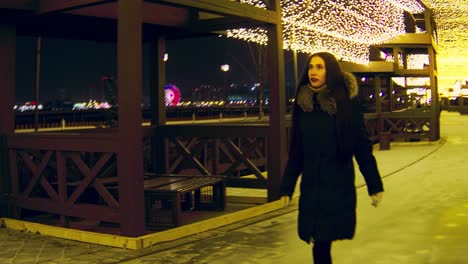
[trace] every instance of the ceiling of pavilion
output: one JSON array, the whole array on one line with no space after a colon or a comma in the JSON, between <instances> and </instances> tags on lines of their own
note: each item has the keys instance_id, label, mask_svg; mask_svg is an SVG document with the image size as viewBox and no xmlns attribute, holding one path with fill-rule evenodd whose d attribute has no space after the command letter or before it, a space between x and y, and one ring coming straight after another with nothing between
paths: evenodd
<instances>
[{"instance_id":1,"label":"ceiling of pavilion","mask_svg":"<svg viewBox=\"0 0 468 264\"><path fill-rule=\"evenodd\" d=\"M439 80L439 89L442 90L453 86L458 79L463 82L468 79L468 15L468 0L422 0L428 7L434 10L434 17L437 28L439 52L437 55L437 64Z\"/></svg>"},{"instance_id":2,"label":"ceiling of pavilion","mask_svg":"<svg viewBox=\"0 0 468 264\"><path fill-rule=\"evenodd\" d=\"M443 90L450 87L458 80L463 81L468 79L468 67L463 64L468 62L468 26L467 22L468 0L338 0L334 1L322 0L281 0L284 40L283 44L284 48L309 53L321 50L331 51L343 60L361 63L367 63L369 54L368 46L386 42L400 34L405 33L404 16L405 11L412 14L421 13L424 9L424 5L433 10L437 30L439 50L437 58L439 89ZM261 29L242 29L228 31L228 36L261 43L266 43L266 33ZM234 0L242 3L254 5L261 8L266 6L264 0Z\"/></svg>"}]
</instances>

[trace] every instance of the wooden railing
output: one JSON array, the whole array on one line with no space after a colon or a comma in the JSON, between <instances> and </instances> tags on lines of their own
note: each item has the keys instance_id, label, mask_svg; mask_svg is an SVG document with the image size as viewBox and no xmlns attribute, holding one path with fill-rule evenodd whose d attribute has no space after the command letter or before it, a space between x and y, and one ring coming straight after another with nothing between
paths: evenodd
<instances>
[{"instance_id":1,"label":"wooden railing","mask_svg":"<svg viewBox=\"0 0 468 264\"><path fill-rule=\"evenodd\" d=\"M265 124L193 125L169 125L160 127L154 130L153 134L164 142L165 164L165 173L170 174L195 175L222 175L227 177L227 180L233 184L241 182L250 186L254 186L260 188L266 188L267 182L264 173L268 165L267 161L269 125ZM246 175L254 176L252 177L241 179Z\"/></svg>"},{"instance_id":2,"label":"wooden railing","mask_svg":"<svg viewBox=\"0 0 468 264\"><path fill-rule=\"evenodd\" d=\"M1 182L10 182L9 204L15 207L56 214L61 224L67 226L69 217L119 223L120 217L116 155L118 146L116 129L93 129L86 131L51 133L27 133L7 136L7 146L2 152L8 152L9 162L9 179ZM225 177L228 185L258 188L267 188L266 172L268 165L269 124L256 122L243 124L226 124L168 125L160 127L143 127L143 134L145 165L145 172L154 172L151 155L152 149L151 140L163 141L164 165L166 174L206 175L216 175ZM417 113L366 114L366 124L370 139L377 144L382 133L390 134L391 139L416 139L429 138L429 132L431 128L430 113L421 112ZM288 136L290 123L287 119L286 131Z\"/></svg>"},{"instance_id":3,"label":"wooden railing","mask_svg":"<svg viewBox=\"0 0 468 264\"><path fill-rule=\"evenodd\" d=\"M117 182L116 159L117 142L115 134L46 134L38 133L36 134L17 134L8 137L8 144L10 164L11 188L11 198L15 207L57 214L62 225L67 225L67 216L90 219L99 221L120 222L119 200L105 188L104 183L111 182Z\"/></svg>"},{"instance_id":4,"label":"wooden railing","mask_svg":"<svg viewBox=\"0 0 468 264\"><path fill-rule=\"evenodd\" d=\"M430 139L430 132L432 128L431 119L431 112L415 111L413 112L389 113L381 113L379 117L381 123L379 131L381 133L385 133L389 134L391 139L400 139L404 140L421 139Z\"/></svg>"}]
</instances>

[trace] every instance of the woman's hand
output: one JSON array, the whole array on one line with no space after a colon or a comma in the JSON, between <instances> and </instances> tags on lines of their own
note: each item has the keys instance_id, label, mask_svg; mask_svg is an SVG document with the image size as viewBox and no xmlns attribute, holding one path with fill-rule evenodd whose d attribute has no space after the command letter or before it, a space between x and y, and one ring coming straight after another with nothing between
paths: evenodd
<instances>
[{"instance_id":1,"label":"woman's hand","mask_svg":"<svg viewBox=\"0 0 468 264\"><path fill-rule=\"evenodd\" d=\"M280 200L283 207L284 208L288 207L290 205L291 201L290 197L286 195L285 196L281 196Z\"/></svg>"},{"instance_id":2,"label":"woman's hand","mask_svg":"<svg viewBox=\"0 0 468 264\"><path fill-rule=\"evenodd\" d=\"M379 193L374 194L370 196L372 201L372 205L375 207L379 207L377 206L382 202L383 196L383 192L379 192Z\"/></svg>"}]
</instances>

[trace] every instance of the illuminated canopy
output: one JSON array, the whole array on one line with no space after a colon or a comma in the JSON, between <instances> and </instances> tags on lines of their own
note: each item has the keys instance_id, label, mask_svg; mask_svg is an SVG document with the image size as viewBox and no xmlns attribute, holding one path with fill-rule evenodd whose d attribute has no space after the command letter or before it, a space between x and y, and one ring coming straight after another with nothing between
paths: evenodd
<instances>
[{"instance_id":1,"label":"illuminated canopy","mask_svg":"<svg viewBox=\"0 0 468 264\"><path fill-rule=\"evenodd\" d=\"M468 79L468 68L466 65L468 61L468 0L424 0L423 2L434 11L434 19L436 23L438 38L439 53L437 55L437 67L439 78L439 88L443 89L452 88L456 81L464 81Z\"/></svg>"},{"instance_id":2,"label":"illuminated canopy","mask_svg":"<svg viewBox=\"0 0 468 264\"><path fill-rule=\"evenodd\" d=\"M287 49L308 53L326 50L334 53L343 60L361 63L368 63L369 49L370 45L383 43L390 40L404 32L404 12L417 13L424 11L424 7L416 0L338 0L334 1L324 0L281 0L283 31L283 47ZM236 29L228 31L228 37L237 38L262 44L267 44L267 38L265 30L256 28L257 29ZM262 0L240 0L240 2L263 8L267 8Z\"/></svg>"}]
</instances>

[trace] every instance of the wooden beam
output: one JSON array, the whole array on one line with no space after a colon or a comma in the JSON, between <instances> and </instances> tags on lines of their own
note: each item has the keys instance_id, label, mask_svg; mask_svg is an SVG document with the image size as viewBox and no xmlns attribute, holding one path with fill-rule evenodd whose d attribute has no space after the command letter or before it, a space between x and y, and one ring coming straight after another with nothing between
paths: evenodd
<instances>
[{"instance_id":1,"label":"wooden beam","mask_svg":"<svg viewBox=\"0 0 468 264\"><path fill-rule=\"evenodd\" d=\"M210 32L230 29L235 28L254 28L265 24L247 18L233 17L225 17L223 18L217 18L201 20L195 23L191 28L193 30L199 32Z\"/></svg>"},{"instance_id":2,"label":"wooden beam","mask_svg":"<svg viewBox=\"0 0 468 264\"><path fill-rule=\"evenodd\" d=\"M375 47L403 47L407 48L416 47L421 47L432 46L436 52L437 53L438 53L437 49L437 44L434 39L430 33L407 33L398 36L390 41L385 43L386 44L372 45Z\"/></svg>"},{"instance_id":3,"label":"wooden beam","mask_svg":"<svg viewBox=\"0 0 468 264\"><path fill-rule=\"evenodd\" d=\"M74 204L70 206L66 206L58 201L44 198L26 197L17 196L13 198L16 206L23 208L45 212L49 212L69 216L81 217L92 220L106 221L115 223L119 222L120 213L117 209L98 205L86 204Z\"/></svg>"},{"instance_id":4,"label":"wooden beam","mask_svg":"<svg viewBox=\"0 0 468 264\"><path fill-rule=\"evenodd\" d=\"M4 9L2 8L9 9L13 9L32 10L36 10L37 5L36 4L36 0L4 0L0 1L0 9Z\"/></svg>"},{"instance_id":5,"label":"wooden beam","mask_svg":"<svg viewBox=\"0 0 468 264\"><path fill-rule=\"evenodd\" d=\"M271 11L259 8L246 4L242 4L235 2L227 0L219 0L215 1L211 0L147 0L146 2L160 3L191 8L210 13L218 14L224 16L230 16L247 18L258 21L271 24L281 23L280 12Z\"/></svg>"},{"instance_id":6,"label":"wooden beam","mask_svg":"<svg viewBox=\"0 0 468 264\"><path fill-rule=\"evenodd\" d=\"M114 2L117 0L70 0L66 1L60 0L39 0L39 5L37 9L38 14L43 14L55 12L61 12L74 10L86 7L98 5L103 4L110 2Z\"/></svg>"},{"instance_id":7,"label":"wooden beam","mask_svg":"<svg viewBox=\"0 0 468 264\"><path fill-rule=\"evenodd\" d=\"M34 149L48 150L67 151L90 152L117 152L117 147L116 147L118 139L115 134L88 134L90 135L82 134L64 134L53 133L49 134L43 133L36 134L28 133L23 134L16 134L9 137L8 142L8 148L19 149L29 148Z\"/></svg>"},{"instance_id":8,"label":"wooden beam","mask_svg":"<svg viewBox=\"0 0 468 264\"><path fill-rule=\"evenodd\" d=\"M355 73L368 73L372 72L383 73L393 73L394 71L394 64L393 62L383 61L371 61L367 64L359 64L350 62L342 61L344 62L340 62L340 66L342 67L343 71Z\"/></svg>"}]
</instances>

